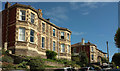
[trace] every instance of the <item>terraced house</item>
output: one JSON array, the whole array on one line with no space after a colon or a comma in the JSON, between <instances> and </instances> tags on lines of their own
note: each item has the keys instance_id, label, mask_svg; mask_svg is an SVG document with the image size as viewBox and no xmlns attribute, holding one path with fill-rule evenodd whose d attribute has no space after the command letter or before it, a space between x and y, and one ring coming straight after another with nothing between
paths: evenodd
<instances>
[{"instance_id":1,"label":"terraced house","mask_svg":"<svg viewBox=\"0 0 120 71\"><path fill-rule=\"evenodd\" d=\"M56 56L60 58L71 59L71 31L69 29L56 26L55 24L51 23L49 19L44 19L42 16L42 10L40 9L37 10L33 8L29 5L25 5L19 4L17 3L11 6L11 5L8 1L5 5L5 8L2 12L2 31L2 43L4 48L6 48L12 52L12 54L24 55L31 56L38 56L45 57L46 55L45 51L47 50L51 50L57 52L59 56Z\"/></svg>"}]
</instances>

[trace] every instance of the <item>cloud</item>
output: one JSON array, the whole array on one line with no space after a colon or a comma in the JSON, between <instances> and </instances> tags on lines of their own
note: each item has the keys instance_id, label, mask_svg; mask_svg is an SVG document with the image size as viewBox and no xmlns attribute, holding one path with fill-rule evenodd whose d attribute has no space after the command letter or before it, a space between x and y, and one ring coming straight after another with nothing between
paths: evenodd
<instances>
[{"instance_id":1,"label":"cloud","mask_svg":"<svg viewBox=\"0 0 120 71\"><path fill-rule=\"evenodd\" d=\"M76 10L80 11L80 14L85 15L91 14L89 13L94 9L104 6L109 3L104 3L96 2L92 2L93 1L91 0L91 2L81 2L82 3L78 2L70 2L70 6L72 10ZM90 0L89 0L89 1L90 1Z\"/></svg>"},{"instance_id":2,"label":"cloud","mask_svg":"<svg viewBox=\"0 0 120 71\"><path fill-rule=\"evenodd\" d=\"M45 15L49 17L53 20L57 22L60 22L61 20L66 21L68 18L69 17L65 14L67 13L67 9L64 7L55 7L51 9L50 10L45 12Z\"/></svg>"},{"instance_id":3,"label":"cloud","mask_svg":"<svg viewBox=\"0 0 120 71\"><path fill-rule=\"evenodd\" d=\"M72 31L72 34L77 36L81 35L85 35L87 33L83 32L78 32Z\"/></svg>"},{"instance_id":4,"label":"cloud","mask_svg":"<svg viewBox=\"0 0 120 71\"><path fill-rule=\"evenodd\" d=\"M92 8L97 8L98 7L97 3L98 4L97 2L83 2L85 3L81 4L81 7L85 7Z\"/></svg>"},{"instance_id":5,"label":"cloud","mask_svg":"<svg viewBox=\"0 0 120 71\"><path fill-rule=\"evenodd\" d=\"M90 13L88 12L84 12L80 14L84 15L88 15Z\"/></svg>"}]
</instances>

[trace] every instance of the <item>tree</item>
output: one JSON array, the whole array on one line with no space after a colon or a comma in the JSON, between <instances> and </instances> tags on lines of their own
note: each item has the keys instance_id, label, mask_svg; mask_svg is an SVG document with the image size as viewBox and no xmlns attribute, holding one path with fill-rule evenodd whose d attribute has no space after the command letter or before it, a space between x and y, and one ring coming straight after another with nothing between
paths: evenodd
<instances>
[{"instance_id":1,"label":"tree","mask_svg":"<svg viewBox=\"0 0 120 71\"><path fill-rule=\"evenodd\" d=\"M85 52L80 52L79 55L80 62L82 63L82 66L84 66L88 65L88 58Z\"/></svg>"},{"instance_id":2,"label":"tree","mask_svg":"<svg viewBox=\"0 0 120 71\"><path fill-rule=\"evenodd\" d=\"M114 38L116 46L119 48L120 48L120 29L119 27L116 33Z\"/></svg>"},{"instance_id":3,"label":"tree","mask_svg":"<svg viewBox=\"0 0 120 71\"><path fill-rule=\"evenodd\" d=\"M72 59L72 60L76 62L76 64L77 64L81 66L87 66L88 64L88 58L85 52L80 52L79 55L74 56L73 54Z\"/></svg>"},{"instance_id":4,"label":"tree","mask_svg":"<svg viewBox=\"0 0 120 71\"><path fill-rule=\"evenodd\" d=\"M112 58L112 62L116 63L115 64L115 65L120 66L120 53L115 53Z\"/></svg>"}]
</instances>

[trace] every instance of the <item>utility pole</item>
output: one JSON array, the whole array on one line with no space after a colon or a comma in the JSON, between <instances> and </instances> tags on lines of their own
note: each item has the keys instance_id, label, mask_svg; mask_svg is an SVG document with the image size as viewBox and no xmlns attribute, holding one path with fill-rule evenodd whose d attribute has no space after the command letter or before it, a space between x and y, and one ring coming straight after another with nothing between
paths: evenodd
<instances>
[{"instance_id":1,"label":"utility pole","mask_svg":"<svg viewBox=\"0 0 120 71\"><path fill-rule=\"evenodd\" d=\"M108 64L109 62L109 50L108 45L108 41L106 42L107 44L107 52Z\"/></svg>"}]
</instances>

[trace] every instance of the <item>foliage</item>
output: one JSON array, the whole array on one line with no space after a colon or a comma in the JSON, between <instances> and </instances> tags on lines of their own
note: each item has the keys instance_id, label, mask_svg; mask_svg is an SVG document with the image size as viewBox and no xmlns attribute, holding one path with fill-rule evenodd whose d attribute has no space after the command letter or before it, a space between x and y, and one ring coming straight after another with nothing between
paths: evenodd
<instances>
[{"instance_id":1,"label":"foliage","mask_svg":"<svg viewBox=\"0 0 120 71\"><path fill-rule=\"evenodd\" d=\"M120 53L115 53L112 58L112 62L116 63L115 64L115 65L120 66Z\"/></svg>"},{"instance_id":2,"label":"foliage","mask_svg":"<svg viewBox=\"0 0 120 71\"><path fill-rule=\"evenodd\" d=\"M108 59L107 59L103 57L101 59L102 63L108 63Z\"/></svg>"},{"instance_id":3,"label":"foliage","mask_svg":"<svg viewBox=\"0 0 120 71\"><path fill-rule=\"evenodd\" d=\"M11 63L3 62L2 64L2 68L9 69L14 69L15 65Z\"/></svg>"},{"instance_id":4,"label":"foliage","mask_svg":"<svg viewBox=\"0 0 120 71\"><path fill-rule=\"evenodd\" d=\"M12 62L14 61L13 58L9 57L11 56L6 55L2 55L2 62L14 63Z\"/></svg>"},{"instance_id":5,"label":"foliage","mask_svg":"<svg viewBox=\"0 0 120 71\"><path fill-rule=\"evenodd\" d=\"M28 63L29 66L30 64L30 70L33 71L39 71L44 69L44 64L43 60L39 57L33 57Z\"/></svg>"},{"instance_id":6,"label":"foliage","mask_svg":"<svg viewBox=\"0 0 120 71\"><path fill-rule=\"evenodd\" d=\"M83 67L83 66L87 66L88 64L88 58L85 52L80 52L79 55L75 56L72 56L72 60L76 62L76 64L77 64Z\"/></svg>"},{"instance_id":7,"label":"foliage","mask_svg":"<svg viewBox=\"0 0 120 71\"><path fill-rule=\"evenodd\" d=\"M18 64L18 68L27 69L27 62L23 61L22 63Z\"/></svg>"},{"instance_id":8,"label":"foliage","mask_svg":"<svg viewBox=\"0 0 120 71\"><path fill-rule=\"evenodd\" d=\"M116 46L119 48L120 48L120 29L119 27L116 33L114 38Z\"/></svg>"},{"instance_id":9,"label":"foliage","mask_svg":"<svg viewBox=\"0 0 120 71\"><path fill-rule=\"evenodd\" d=\"M47 50L46 53L47 59L56 59L57 52L56 54L56 52Z\"/></svg>"}]
</instances>

